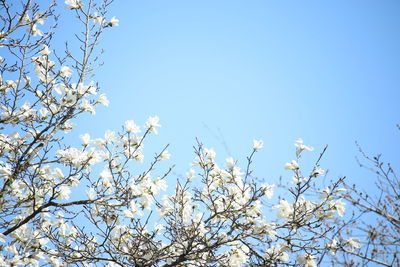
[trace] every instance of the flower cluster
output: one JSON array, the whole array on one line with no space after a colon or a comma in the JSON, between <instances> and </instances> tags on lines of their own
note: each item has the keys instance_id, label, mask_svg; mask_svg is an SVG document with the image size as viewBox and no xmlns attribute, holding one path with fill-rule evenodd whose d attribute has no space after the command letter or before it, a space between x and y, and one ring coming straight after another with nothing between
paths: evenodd
<instances>
[{"instance_id":1,"label":"flower cluster","mask_svg":"<svg viewBox=\"0 0 400 267\"><path fill-rule=\"evenodd\" d=\"M46 32L46 25L57 20L53 5L41 12L38 4L21 6L22 12L15 13L16 22L2 19L6 23L16 26L1 34L1 44L8 47L20 62L10 67L10 60L1 58L0 97L0 266L38 266L44 263L55 266L98 264L108 266L252 266L302 265L312 267L322 260L328 249L333 256L341 247L353 251L361 248L361 241L354 237L339 239L330 225L345 214L345 204L341 198L345 192L340 186L342 178L321 189L317 186L325 172L319 167L319 158L308 175L304 175L301 160L304 151L314 151L300 139L295 141L295 158L283 166L293 176L291 185L275 185L273 181L257 177L252 170L253 157L264 145L263 140L253 140L249 155L243 163L240 158L229 157L221 162L213 148L205 148L199 141L195 149L195 158L185 176L180 174L172 184L170 175L173 167L165 167L171 156L166 146L152 158L145 157L146 140L161 127L158 116L151 116L140 126L132 120L125 121L120 131L107 130L101 137L94 137L87 133L80 135L80 144L75 146L68 143L63 136L73 130L75 119L84 112L95 114L98 103L106 106L110 103L104 94L98 95L99 85L90 80L97 57L95 48L104 29L120 25L117 18L106 19L108 5L113 1L105 0L101 3L94 1L65 0L65 8L82 23L83 34L77 36L83 54L75 57L67 44L64 56L53 49L53 25ZM31 38L18 38L18 28L27 30Z\"/></svg>"}]
</instances>

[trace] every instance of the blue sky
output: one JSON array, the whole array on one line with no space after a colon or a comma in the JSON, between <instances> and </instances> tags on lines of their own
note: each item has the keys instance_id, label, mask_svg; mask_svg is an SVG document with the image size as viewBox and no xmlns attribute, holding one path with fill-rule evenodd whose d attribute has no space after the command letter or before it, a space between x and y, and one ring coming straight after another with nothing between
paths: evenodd
<instances>
[{"instance_id":1,"label":"blue sky","mask_svg":"<svg viewBox=\"0 0 400 267\"><path fill-rule=\"evenodd\" d=\"M400 75L400 1L390 1L183 1L115 1L110 10L110 16L117 16L121 25L108 31L103 38L101 45L106 51L103 60L106 64L97 73L96 79L111 101L109 108L100 108L94 117L87 115L80 118L73 137L85 132L100 136L107 129L118 130L127 118L143 125L148 116L159 115L162 126L159 135L148 138L145 150L149 158L165 144L170 143L171 163L178 164L174 174L185 173L194 156L192 147L197 136L207 147L214 147L221 163L231 155L244 165L246 156L250 153L253 139L263 139L266 147L256 155L254 166L256 175L275 182L279 176L291 180L290 174L283 170L283 165L294 157L293 141L300 137L317 149L305 160L315 160L326 143L330 146L321 166L330 170L330 180L346 174L352 182L363 183L373 175L357 167L355 157L357 153L356 140L370 154L384 153L386 159L399 167L398 157L400 134L395 125L399 123Z\"/></svg>"}]
</instances>

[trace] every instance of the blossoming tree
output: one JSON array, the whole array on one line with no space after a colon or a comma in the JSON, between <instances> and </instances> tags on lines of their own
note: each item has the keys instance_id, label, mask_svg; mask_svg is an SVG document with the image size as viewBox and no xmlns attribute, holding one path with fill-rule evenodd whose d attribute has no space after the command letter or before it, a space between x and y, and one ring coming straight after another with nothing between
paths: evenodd
<instances>
[{"instance_id":1,"label":"blossoming tree","mask_svg":"<svg viewBox=\"0 0 400 267\"><path fill-rule=\"evenodd\" d=\"M295 142L295 159L283 166L294 176L290 184L278 190L275 185L261 182L252 175L252 159L256 152L263 147L263 141L255 140L246 166L240 168L235 159L229 158L221 165L213 149L207 149L199 141L195 148L195 158L185 177L178 177L169 195L165 191L171 168L162 173L155 173L155 166L170 157L165 147L143 171L137 172L137 165L142 164L144 143L160 126L158 116L150 117L142 128L133 121L126 121L119 132L107 131L102 138L93 138L88 134L81 134L81 145L76 148L62 138L74 128L73 120L84 112L94 114L97 104L109 105L106 96L99 93L98 85L91 79L99 57L97 46L103 32L119 24L118 18L108 16L107 9L112 0L94 1L67 0L62 4L70 10L61 14L74 17L83 31L75 36L80 51L75 53L67 42L64 52L55 51L53 44L58 22L57 1L44 7L42 1L22 1L0 1L0 43L4 52L0 60L0 232L0 264L13 266L32 265L64 266L69 265L88 266L92 264L112 266L293 266L297 265L314 266L326 260L329 251L336 252L338 247L358 248L359 244L355 238L335 239L339 234L334 225L336 219L344 215L346 205L341 199L345 191L341 188L342 178L332 182L327 188L318 188L319 178L324 172L318 165L325 150L317 156L317 160L310 173L304 174L300 165L302 154L313 150L300 139ZM274 190L286 192L281 196L274 196Z\"/></svg>"},{"instance_id":2,"label":"blossoming tree","mask_svg":"<svg viewBox=\"0 0 400 267\"><path fill-rule=\"evenodd\" d=\"M360 166L366 169L377 177L373 180L377 190L372 191L368 191L356 185L346 185L348 193L343 196L355 208L352 215L339 223L337 229L341 229L338 233L337 238L344 240L348 236L358 236L357 238L353 238L349 241L354 243L352 247L346 246L337 246L338 255L334 260L342 265L351 266L357 265L400 266L400 207L399 203L400 197L400 180L391 164L383 162L381 155L373 156L367 155L360 147L358 147L363 159L358 161ZM363 243L362 247L359 243Z\"/></svg>"}]
</instances>

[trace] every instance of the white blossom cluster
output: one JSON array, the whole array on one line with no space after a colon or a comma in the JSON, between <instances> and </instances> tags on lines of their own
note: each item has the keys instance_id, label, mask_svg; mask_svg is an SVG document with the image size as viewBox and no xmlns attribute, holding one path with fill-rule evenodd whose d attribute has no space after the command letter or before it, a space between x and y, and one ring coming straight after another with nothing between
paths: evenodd
<instances>
[{"instance_id":1,"label":"white blossom cluster","mask_svg":"<svg viewBox=\"0 0 400 267\"><path fill-rule=\"evenodd\" d=\"M93 70L95 58L94 50L103 29L120 25L116 17L106 20L108 0L96 5L94 1L65 0L65 7L79 18L85 30L79 40L83 55L80 61L67 49L64 58L56 54L51 45L52 33L44 27L54 16L54 5L41 12L38 7L22 6L21 20L5 22L16 26L1 34L1 44L22 53L20 63L8 68L7 59L1 58L0 99L0 266L39 266L46 263L51 266L90 265L100 264L107 266L265 266L288 265L316 266L328 250L333 256L341 246L360 249L360 240L354 237L346 240L336 238L330 223L345 214L345 204L341 199L345 191L340 187L341 179L322 189L314 186L325 172L319 166L319 159L309 175L302 175L301 158L303 151L314 151L311 147L304 145L301 139L295 141L295 159L283 166L293 174L292 183L281 196L278 185L261 181L252 174L252 158L264 145L263 140L255 140L245 168L241 167L239 160L230 157L218 165L217 153L212 148L206 148L199 142L195 149L196 156L184 178L179 176L173 186L169 186L172 167L161 172L162 161L169 160L171 156L166 147L148 161L144 152L145 142L152 133L157 134L161 126L157 116L150 116L142 127L131 120L126 121L119 132L107 130L102 137L94 138L88 133L80 135L81 144L76 147L69 145L62 136L74 129L73 120L83 112L95 114L98 103L108 106L109 102L104 94L98 95L98 85L86 79ZM19 38L18 28L28 32L30 37ZM18 77L11 73L18 72Z\"/></svg>"}]
</instances>

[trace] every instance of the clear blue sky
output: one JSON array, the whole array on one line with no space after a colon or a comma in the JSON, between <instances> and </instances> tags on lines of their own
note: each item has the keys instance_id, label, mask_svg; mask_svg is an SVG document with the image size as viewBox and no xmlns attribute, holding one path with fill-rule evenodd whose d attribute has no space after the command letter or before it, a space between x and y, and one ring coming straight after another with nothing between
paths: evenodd
<instances>
[{"instance_id":1,"label":"clear blue sky","mask_svg":"<svg viewBox=\"0 0 400 267\"><path fill-rule=\"evenodd\" d=\"M208 147L214 147L221 163L229 154L243 163L251 148L253 139L263 139L266 147L257 155L254 166L258 176L273 180L281 175L290 180L290 174L283 170L284 163L294 158L293 141L300 136L318 151L328 144L330 145L321 167L330 169L329 179L344 175L361 184L372 175L358 168L355 159L357 153L356 140L371 154L383 153L395 166L399 166L400 131L396 129L400 112L400 2L396 0L354 1L231 1L120 1L113 3L110 14L119 18L121 24L104 35L102 46L106 52L103 58L105 66L100 69L96 77L111 102L109 108L100 108L96 116L84 116L79 120L76 135L87 132L95 136L107 129L118 129L128 118L143 124L150 115L159 115L162 127L158 136L152 136L146 143L146 156L150 157L165 144L170 143L171 162L178 165L175 173L184 173L194 156L192 147L197 136ZM310 158L318 157L316 152Z\"/></svg>"}]
</instances>

